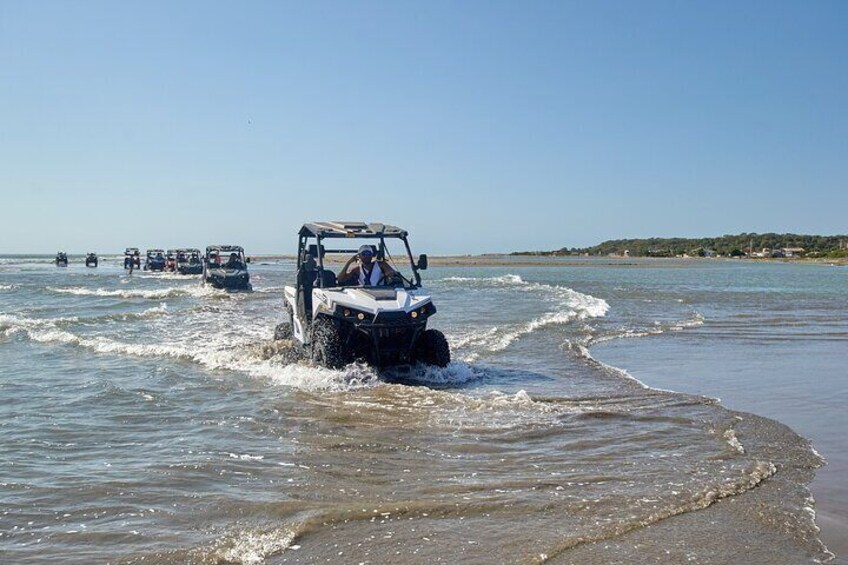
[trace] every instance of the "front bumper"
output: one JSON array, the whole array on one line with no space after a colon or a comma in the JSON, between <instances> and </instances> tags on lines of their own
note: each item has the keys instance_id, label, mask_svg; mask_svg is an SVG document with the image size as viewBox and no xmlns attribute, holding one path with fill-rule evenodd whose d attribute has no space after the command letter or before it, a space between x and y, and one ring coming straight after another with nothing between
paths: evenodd
<instances>
[{"instance_id":1,"label":"front bumper","mask_svg":"<svg viewBox=\"0 0 848 565\"><path fill-rule=\"evenodd\" d=\"M415 362L415 351L419 336L426 328L426 319L411 321L407 313L401 312L392 317L382 314L378 315L375 320L363 322L342 324L349 327L346 337L343 332L342 338L346 340L349 350L353 352L354 357L367 359L370 364L378 366L385 366L409 364Z\"/></svg>"},{"instance_id":2,"label":"front bumper","mask_svg":"<svg viewBox=\"0 0 848 565\"><path fill-rule=\"evenodd\" d=\"M209 282L214 288L233 290L246 290L251 288L248 273L242 272L243 273L235 274L213 273L209 275Z\"/></svg>"}]
</instances>

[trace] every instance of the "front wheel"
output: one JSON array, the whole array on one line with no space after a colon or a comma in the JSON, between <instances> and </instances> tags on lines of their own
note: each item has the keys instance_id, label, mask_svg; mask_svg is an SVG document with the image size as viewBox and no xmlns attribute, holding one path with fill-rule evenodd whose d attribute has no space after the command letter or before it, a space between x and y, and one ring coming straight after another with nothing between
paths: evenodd
<instances>
[{"instance_id":1,"label":"front wheel","mask_svg":"<svg viewBox=\"0 0 848 565\"><path fill-rule=\"evenodd\" d=\"M419 361L429 365L441 367L446 367L450 362L451 358L449 345L444 335L441 331L434 329L428 329L423 332L418 341L417 348L417 356Z\"/></svg>"},{"instance_id":2,"label":"front wheel","mask_svg":"<svg viewBox=\"0 0 848 565\"><path fill-rule=\"evenodd\" d=\"M321 317L315 320L312 325L312 338L311 342L312 352L312 361L331 369L341 369L344 365L344 355L342 341L337 328L330 319Z\"/></svg>"}]
</instances>

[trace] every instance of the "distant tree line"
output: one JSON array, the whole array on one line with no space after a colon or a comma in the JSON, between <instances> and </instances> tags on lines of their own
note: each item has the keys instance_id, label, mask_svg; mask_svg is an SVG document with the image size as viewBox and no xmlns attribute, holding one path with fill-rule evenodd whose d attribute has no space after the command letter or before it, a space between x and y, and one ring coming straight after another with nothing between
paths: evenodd
<instances>
[{"instance_id":1,"label":"distant tree line","mask_svg":"<svg viewBox=\"0 0 848 565\"><path fill-rule=\"evenodd\" d=\"M713 254L724 256L745 256L751 251L756 253L766 249L804 248L803 256L822 257L848 257L848 235L839 235L829 236L769 233L763 234L743 233L736 235L726 235L710 238L658 238L609 240L592 247L585 248L565 247L550 251L528 251L512 253L515 255L623 255L626 251L630 256L653 257L673 257L681 255L702 256Z\"/></svg>"}]
</instances>

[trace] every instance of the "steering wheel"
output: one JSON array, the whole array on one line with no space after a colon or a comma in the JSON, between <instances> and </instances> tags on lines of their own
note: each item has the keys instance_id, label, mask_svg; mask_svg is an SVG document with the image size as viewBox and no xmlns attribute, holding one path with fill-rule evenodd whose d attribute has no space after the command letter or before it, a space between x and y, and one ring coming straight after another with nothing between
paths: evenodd
<instances>
[{"instance_id":1,"label":"steering wheel","mask_svg":"<svg viewBox=\"0 0 848 565\"><path fill-rule=\"evenodd\" d=\"M404 283L410 283L398 272L396 271L387 276L385 274L379 279L378 284L380 286L393 286L404 285Z\"/></svg>"}]
</instances>

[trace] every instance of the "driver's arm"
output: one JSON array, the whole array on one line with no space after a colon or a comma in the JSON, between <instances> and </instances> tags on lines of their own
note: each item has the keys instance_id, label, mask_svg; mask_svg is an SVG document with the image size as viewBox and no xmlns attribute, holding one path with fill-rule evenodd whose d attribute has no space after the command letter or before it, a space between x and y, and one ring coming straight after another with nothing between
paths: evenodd
<instances>
[{"instance_id":1,"label":"driver's arm","mask_svg":"<svg viewBox=\"0 0 848 565\"><path fill-rule=\"evenodd\" d=\"M356 277L358 277L358 270L356 269L349 270L350 266L357 258L357 256L352 256L348 261L341 270L337 278L337 284L342 285L348 284L352 280Z\"/></svg>"}]
</instances>

